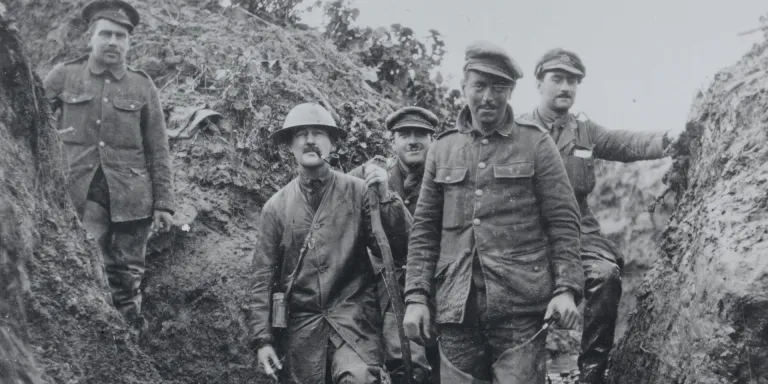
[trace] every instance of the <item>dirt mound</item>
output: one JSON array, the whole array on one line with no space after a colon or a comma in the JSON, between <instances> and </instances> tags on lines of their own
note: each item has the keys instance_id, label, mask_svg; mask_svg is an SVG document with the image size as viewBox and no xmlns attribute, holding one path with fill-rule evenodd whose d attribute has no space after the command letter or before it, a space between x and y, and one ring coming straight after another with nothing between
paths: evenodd
<instances>
[{"instance_id":1,"label":"dirt mound","mask_svg":"<svg viewBox=\"0 0 768 384\"><path fill-rule=\"evenodd\" d=\"M687 139L679 145L683 157L676 160L669 180L679 200L662 235L661 258L655 262L639 290L637 314L633 315L623 340L613 355L611 383L768 383L768 338L765 333L768 328L768 265L766 240L768 229L768 196L765 191L768 174L768 153L766 125L768 114L768 38L733 66L719 72L710 88L695 98L686 131Z\"/></svg>"},{"instance_id":2,"label":"dirt mound","mask_svg":"<svg viewBox=\"0 0 768 384\"><path fill-rule=\"evenodd\" d=\"M56 134L48 116L49 112L40 79L33 74L24 55L24 49L16 33L5 17L0 3L0 105L0 219L0 370L0 382L5 383L164 383L146 357L132 340L122 319L111 306L99 254L95 244L86 237L61 186L65 183L60 163Z\"/></svg>"}]
</instances>

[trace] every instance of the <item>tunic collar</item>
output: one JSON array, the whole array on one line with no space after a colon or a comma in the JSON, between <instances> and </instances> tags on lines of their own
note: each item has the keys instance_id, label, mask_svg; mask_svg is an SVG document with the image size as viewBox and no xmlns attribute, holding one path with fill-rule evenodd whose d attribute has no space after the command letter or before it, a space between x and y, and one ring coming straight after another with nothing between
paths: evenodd
<instances>
[{"instance_id":1,"label":"tunic collar","mask_svg":"<svg viewBox=\"0 0 768 384\"><path fill-rule=\"evenodd\" d=\"M495 133L505 137L509 136L512 132L515 124L514 119L514 115L512 107L508 103L506 106L505 117L501 126L488 133L479 130L472 125L472 117L468 106L465 106L460 113L457 119L457 127L460 133L469 134L476 132L480 134L480 136L489 136Z\"/></svg>"},{"instance_id":2,"label":"tunic collar","mask_svg":"<svg viewBox=\"0 0 768 384\"><path fill-rule=\"evenodd\" d=\"M114 66L107 66L102 64L97 61L90 55L87 62L87 66L91 73L95 75L100 75L106 71L110 72L117 80L122 80L126 73L126 67L125 62Z\"/></svg>"}]
</instances>

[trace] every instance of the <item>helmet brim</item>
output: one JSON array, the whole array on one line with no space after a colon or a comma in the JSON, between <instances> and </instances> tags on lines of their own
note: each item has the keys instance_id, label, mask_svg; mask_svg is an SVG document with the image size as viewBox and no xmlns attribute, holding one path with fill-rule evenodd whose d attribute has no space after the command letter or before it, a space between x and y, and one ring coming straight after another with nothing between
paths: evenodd
<instances>
[{"instance_id":1,"label":"helmet brim","mask_svg":"<svg viewBox=\"0 0 768 384\"><path fill-rule=\"evenodd\" d=\"M321 127L327 129L331 138L343 140L346 139L348 135L346 131L337 127L322 125L304 125L302 126L294 126L286 128L282 128L270 134L269 138L274 141L278 143L285 143L289 142L295 130L305 127Z\"/></svg>"}]
</instances>

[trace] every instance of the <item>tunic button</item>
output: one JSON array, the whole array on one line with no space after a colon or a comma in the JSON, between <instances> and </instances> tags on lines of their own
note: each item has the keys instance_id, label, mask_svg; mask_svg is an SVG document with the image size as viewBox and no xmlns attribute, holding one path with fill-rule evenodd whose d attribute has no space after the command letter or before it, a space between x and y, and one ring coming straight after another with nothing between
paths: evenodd
<instances>
[{"instance_id":1,"label":"tunic button","mask_svg":"<svg viewBox=\"0 0 768 384\"><path fill-rule=\"evenodd\" d=\"M475 191L476 197L477 195L479 197L483 195L483 191L480 189L479 189Z\"/></svg>"},{"instance_id":2,"label":"tunic button","mask_svg":"<svg viewBox=\"0 0 768 384\"><path fill-rule=\"evenodd\" d=\"M479 168L482 169L486 168L486 163L482 162L481 161L478 165Z\"/></svg>"},{"instance_id":3,"label":"tunic button","mask_svg":"<svg viewBox=\"0 0 768 384\"><path fill-rule=\"evenodd\" d=\"M99 144L100 147L104 147L105 145L106 144L102 141L100 141Z\"/></svg>"},{"instance_id":4,"label":"tunic button","mask_svg":"<svg viewBox=\"0 0 768 384\"><path fill-rule=\"evenodd\" d=\"M445 179L446 181L450 181L451 179L451 177L450 176L446 176Z\"/></svg>"},{"instance_id":5,"label":"tunic button","mask_svg":"<svg viewBox=\"0 0 768 384\"><path fill-rule=\"evenodd\" d=\"M96 122L97 125L100 125L101 121L100 119L97 119Z\"/></svg>"},{"instance_id":6,"label":"tunic button","mask_svg":"<svg viewBox=\"0 0 768 384\"><path fill-rule=\"evenodd\" d=\"M104 97L106 98L103 98L103 102L106 103L108 102L108 98Z\"/></svg>"},{"instance_id":7,"label":"tunic button","mask_svg":"<svg viewBox=\"0 0 768 384\"><path fill-rule=\"evenodd\" d=\"M480 225L481 222L480 219L476 218L473 220L473 224L476 225Z\"/></svg>"},{"instance_id":8,"label":"tunic button","mask_svg":"<svg viewBox=\"0 0 768 384\"><path fill-rule=\"evenodd\" d=\"M130 108L135 108L135 106L136 105L132 104L131 103Z\"/></svg>"},{"instance_id":9,"label":"tunic button","mask_svg":"<svg viewBox=\"0 0 768 384\"><path fill-rule=\"evenodd\" d=\"M72 98L71 101L71 102L75 102L77 99L76 98Z\"/></svg>"},{"instance_id":10,"label":"tunic button","mask_svg":"<svg viewBox=\"0 0 768 384\"><path fill-rule=\"evenodd\" d=\"M487 145L489 143L488 139L482 139L481 142L483 145Z\"/></svg>"},{"instance_id":11,"label":"tunic button","mask_svg":"<svg viewBox=\"0 0 768 384\"><path fill-rule=\"evenodd\" d=\"M105 79L105 83L108 84L112 83L111 82L111 80L107 79Z\"/></svg>"},{"instance_id":12,"label":"tunic button","mask_svg":"<svg viewBox=\"0 0 768 384\"><path fill-rule=\"evenodd\" d=\"M410 204L410 200L406 199L404 202L405 206L406 205Z\"/></svg>"},{"instance_id":13,"label":"tunic button","mask_svg":"<svg viewBox=\"0 0 768 384\"><path fill-rule=\"evenodd\" d=\"M540 267L538 266L536 266L532 269L537 272L540 270Z\"/></svg>"},{"instance_id":14,"label":"tunic button","mask_svg":"<svg viewBox=\"0 0 768 384\"><path fill-rule=\"evenodd\" d=\"M320 224L314 224L313 227L314 229L318 229L320 228Z\"/></svg>"}]
</instances>

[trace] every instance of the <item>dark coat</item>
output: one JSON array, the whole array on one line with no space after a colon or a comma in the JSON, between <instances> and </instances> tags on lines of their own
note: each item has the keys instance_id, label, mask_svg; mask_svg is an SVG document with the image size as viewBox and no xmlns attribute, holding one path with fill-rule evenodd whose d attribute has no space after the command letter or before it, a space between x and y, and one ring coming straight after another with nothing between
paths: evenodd
<instances>
[{"instance_id":1,"label":"dark coat","mask_svg":"<svg viewBox=\"0 0 768 384\"><path fill-rule=\"evenodd\" d=\"M249 323L256 345L275 344L279 353L285 356L283 371L290 374L289 382L306 383L322 383L325 377L326 351L330 334L334 331L348 343L365 362L371 365L383 365L382 323L376 295L376 282L366 248L370 248L376 257L380 257L380 252L372 232L367 194L362 180L334 171L317 211L314 215L300 189L298 177L268 200L262 210L256 251L254 252L249 310ZM396 195L393 202L381 205L382 223L388 238L393 254L405 254L407 246L407 234L411 226L411 218ZM288 305L290 315L287 329L276 334L270 325L271 295L276 289L284 293L289 277L297 263L300 249L306 237L311 232L311 244L296 278Z\"/></svg>"},{"instance_id":2,"label":"dark coat","mask_svg":"<svg viewBox=\"0 0 768 384\"><path fill-rule=\"evenodd\" d=\"M580 208L582 233L595 235L582 238L582 249L602 255L616 262L622 263L621 257L615 246L610 246L610 242L600 233L600 225L588 206L588 195L593 191L596 182L595 169L595 159L625 162L658 159L664 157L663 134L617 130L609 130L591 121L580 121L573 115L569 115L556 142ZM549 132L549 128L541 120L536 109L533 113L523 115L517 118L518 123L536 125Z\"/></svg>"},{"instance_id":3,"label":"dark coat","mask_svg":"<svg viewBox=\"0 0 768 384\"><path fill-rule=\"evenodd\" d=\"M424 302L435 287L436 319L437 323L459 323L463 321L472 277L473 252L477 253L484 274L489 308L489 322L502 321L515 314L543 314L553 295L564 290L572 291L578 303L582 295L584 277L579 256L579 210L563 165L552 138L534 125L515 124L511 107L508 107L506 124L500 129L484 136L472 128L469 109L465 108L458 117L456 129L443 133L433 144L428 154L424 178L411 232L407 265L406 302Z\"/></svg>"},{"instance_id":4,"label":"dark coat","mask_svg":"<svg viewBox=\"0 0 768 384\"><path fill-rule=\"evenodd\" d=\"M91 180L99 166L103 169L110 191L110 209L112 221L121 222L151 217L154 210L173 211L173 194L168 145L164 116L155 85L145 73L128 67L114 71L106 70L96 71L86 57L58 65L43 80L47 95L61 111L58 121L59 132L69 169L67 187L76 211L82 217Z\"/></svg>"}]
</instances>

